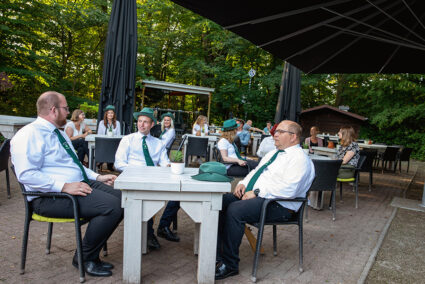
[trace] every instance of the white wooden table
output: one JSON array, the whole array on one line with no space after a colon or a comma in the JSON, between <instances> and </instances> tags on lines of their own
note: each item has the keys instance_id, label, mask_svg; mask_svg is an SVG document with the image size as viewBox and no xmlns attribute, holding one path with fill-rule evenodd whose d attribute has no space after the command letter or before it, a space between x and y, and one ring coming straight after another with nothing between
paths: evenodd
<instances>
[{"instance_id":1,"label":"white wooden table","mask_svg":"<svg viewBox=\"0 0 425 284\"><path fill-rule=\"evenodd\" d=\"M359 148L364 149L364 148L371 149L376 149L376 150L384 152L387 147L387 145L372 144L362 143L358 143L359 147Z\"/></svg>"},{"instance_id":2,"label":"white wooden table","mask_svg":"<svg viewBox=\"0 0 425 284\"><path fill-rule=\"evenodd\" d=\"M169 167L138 167L130 166L125 169L115 181L114 188L122 190L122 206L124 210L124 241L123 264L123 282L128 283L141 283L142 253L147 251L147 221L162 208L167 200L180 201L180 206L191 218L195 223L194 253L198 255L198 264L197 275L198 283L214 283L215 273L216 248L218 224L218 215L222 205L222 194L231 191L231 183L197 181L190 177L198 173L198 169L186 167L183 175L173 175Z\"/></svg>"},{"instance_id":3,"label":"white wooden table","mask_svg":"<svg viewBox=\"0 0 425 284\"><path fill-rule=\"evenodd\" d=\"M251 134L251 137L253 141L252 144L252 155L256 155L258 146L259 146L261 138L261 134L256 133L252 133L254 134Z\"/></svg>"},{"instance_id":4,"label":"white wooden table","mask_svg":"<svg viewBox=\"0 0 425 284\"><path fill-rule=\"evenodd\" d=\"M93 155L95 147L95 139L96 137L109 138L121 138L124 136L122 135L110 136L99 134L90 134L85 137L85 141L89 142L88 143L89 153L89 168L93 170L94 170L95 166L93 162Z\"/></svg>"},{"instance_id":5,"label":"white wooden table","mask_svg":"<svg viewBox=\"0 0 425 284\"><path fill-rule=\"evenodd\" d=\"M313 146L312 148L314 152L315 155L323 155L327 156L332 157L336 155L337 151L334 147L333 149L331 148L323 147Z\"/></svg>"},{"instance_id":6,"label":"white wooden table","mask_svg":"<svg viewBox=\"0 0 425 284\"><path fill-rule=\"evenodd\" d=\"M218 141L219 137L215 135L195 136L197 135L189 134L185 134L181 137L187 137L204 138L208 138L209 154L209 160L212 161L213 157L213 153L215 142ZM187 150L188 138L186 138L184 144L184 161L186 161L186 154Z\"/></svg>"},{"instance_id":7,"label":"white wooden table","mask_svg":"<svg viewBox=\"0 0 425 284\"><path fill-rule=\"evenodd\" d=\"M323 156L314 154L310 154L307 156L309 156L311 160L332 160L332 158L328 156Z\"/></svg>"}]
</instances>

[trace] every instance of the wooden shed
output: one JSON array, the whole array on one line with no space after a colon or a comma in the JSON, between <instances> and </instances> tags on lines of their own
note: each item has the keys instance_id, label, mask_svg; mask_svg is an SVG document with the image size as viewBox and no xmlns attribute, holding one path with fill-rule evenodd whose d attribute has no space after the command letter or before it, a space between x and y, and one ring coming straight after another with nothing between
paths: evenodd
<instances>
[{"instance_id":1,"label":"wooden shed","mask_svg":"<svg viewBox=\"0 0 425 284\"><path fill-rule=\"evenodd\" d=\"M337 134L341 126L348 125L352 126L358 135L360 128L367 119L366 117L328 105L323 105L307 109L302 111L300 117L300 123L303 129L302 137L306 137L310 136L310 128L313 126L317 126L321 132L328 133L332 135Z\"/></svg>"}]
</instances>

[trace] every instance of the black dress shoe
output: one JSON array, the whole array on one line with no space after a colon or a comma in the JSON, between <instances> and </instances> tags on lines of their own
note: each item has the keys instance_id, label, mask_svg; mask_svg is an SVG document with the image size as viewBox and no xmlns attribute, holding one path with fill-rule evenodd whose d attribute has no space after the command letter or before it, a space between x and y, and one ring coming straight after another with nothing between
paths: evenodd
<instances>
[{"instance_id":1,"label":"black dress shoe","mask_svg":"<svg viewBox=\"0 0 425 284\"><path fill-rule=\"evenodd\" d=\"M172 232L169 228L170 227L161 227L163 228L158 228L157 232L157 236L164 238L169 241L178 242L179 242L180 238Z\"/></svg>"},{"instance_id":2,"label":"black dress shoe","mask_svg":"<svg viewBox=\"0 0 425 284\"><path fill-rule=\"evenodd\" d=\"M98 277L105 277L112 276L112 272L110 270L103 268L101 262L91 261L85 261L83 266L86 273L91 276ZM77 269L78 267L78 262L74 262L74 260L73 259L72 263Z\"/></svg>"},{"instance_id":3,"label":"black dress shoe","mask_svg":"<svg viewBox=\"0 0 425 284\"><path fill-rule=\"evenodd\" d=\"M154 236L156 235L151 235L153 236L148 236L147 244L149 249L152 250L156 250L160 248L160 245L156 237Z\"/></svg>"},{"instance_id":4,"label":"black dress shoe","mask_svg":"<svg viewBox=\"0 0 425 284\"><path fill-rule=\"evenodd\" d=\"M238 270L235 270L231 269L223 263L222 262L221 266L217 267L215 273L215 280L219 280L224 279L228 277L236 275L239 273Z\"/></svg>"},{"instance_id":5,"label":"black dress shoe","mask_svg":"<svg viewBox=\"0 0 425 284\"><path fill-rule=\"evenodd\" d=\"M104 269L107 270L112 270L114 267L114 265L108 262L101 261L99 258L97 261L94 261L99 265ZM73 266L77 268L78 268L78 261L76 257L74 257L72 263Z\"/></svg>"}]
</instances>

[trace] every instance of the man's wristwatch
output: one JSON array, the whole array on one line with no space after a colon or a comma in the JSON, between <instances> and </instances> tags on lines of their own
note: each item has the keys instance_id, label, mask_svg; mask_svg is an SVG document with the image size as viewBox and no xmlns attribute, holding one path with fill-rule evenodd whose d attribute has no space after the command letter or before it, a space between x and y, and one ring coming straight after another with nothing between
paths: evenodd
<instances>
[{"instance_id":1,"label":"man's wristwatch","mask_svg":"<svg viewBox=\"0 0 425 284\"><path fill-rule=\"evenodd\" d=\"M258 197L260 190L261 189L256 188L258 189L254 189L254 191L253 191L256 197L257 196Z\"/></svg>"}]
</instances>

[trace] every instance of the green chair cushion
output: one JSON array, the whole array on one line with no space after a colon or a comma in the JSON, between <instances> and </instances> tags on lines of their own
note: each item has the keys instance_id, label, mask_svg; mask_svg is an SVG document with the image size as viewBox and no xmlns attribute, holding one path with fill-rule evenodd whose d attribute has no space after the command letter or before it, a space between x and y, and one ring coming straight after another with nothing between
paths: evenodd
<instances>
[{"instance_id":1,"label":"green chair cushion","mask_svg":"<svg viewBox=\"0 0 425 284\"><path fill-rule=\"evenodd\" d=\"M38 221L43 222L60 223L65 223L74 222L74 218L61 218L47 217L39 215L35 213L32 214L32 219ZM83 220L83 218L80 218L80 220Z\"/></svg>"},{"instance_id":2,"label":"green chair cushion","mask_svg":"<svg viewBox=\"0 0 425 284\"><path fill-rule=\"evenodd\" d=\"M353 178L349 178L345 179L341 178L337 178L337 181L340 182L354 182L355 180L354 176Z\"/></svg>"}]
</instances>

